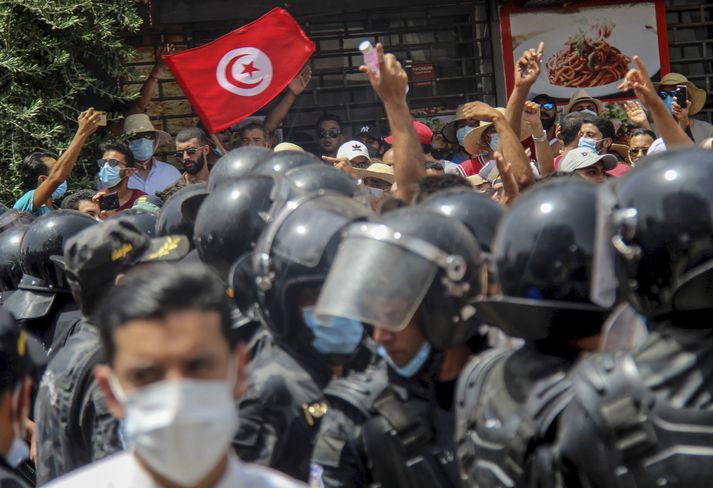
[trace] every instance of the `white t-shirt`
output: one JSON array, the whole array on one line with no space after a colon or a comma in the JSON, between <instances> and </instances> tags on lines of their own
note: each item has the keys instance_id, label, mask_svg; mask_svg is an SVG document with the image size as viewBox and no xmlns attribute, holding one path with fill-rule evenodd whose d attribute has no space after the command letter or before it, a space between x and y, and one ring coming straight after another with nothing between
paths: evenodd
<instances>
[{"instance_id":1,"label":"white t-shirt","mask_svg":"<svg viewBox=\"0 0 713 488\"><path fill-rule=\"evenodd\" d=\"M705 121L694 119L694 122L691 131L695 144L699 144L706 139L713 137L713 125ZM662 152L667 150L666 146L662 138L658 138L653 142L648 151L647 154L653 154L658 152Z\"/></svg>"},{"instance_id":2,"label":"white t-shirt","mask_svg":"<svg viewBox=\"0 0 713 488\"><path fill-rule=\"evenodd\" d=\"M131 452L122 452L74 471L46 485L44 485L48 488L161 488L140 464ZM305 485L271 469L251 464L241 463L235 454L230 453L227 468L223 477L212 488L231 488L235 487L246 488L307 488Z\"/></svg>"},{"instance_id":3,"label":"white t-shirt","mask_svg":"<svg viewBox=\"0 0 713 488\"><path fill-rule=\"evenodd\" d=\"M154 195L158 192L162 191L175 182L181 175L180 171L170 164L154 159L151 169L145 181L136 170L129 178L128 187L131 189L137 189L149 195Z\"/></svg>"}]
</instances>

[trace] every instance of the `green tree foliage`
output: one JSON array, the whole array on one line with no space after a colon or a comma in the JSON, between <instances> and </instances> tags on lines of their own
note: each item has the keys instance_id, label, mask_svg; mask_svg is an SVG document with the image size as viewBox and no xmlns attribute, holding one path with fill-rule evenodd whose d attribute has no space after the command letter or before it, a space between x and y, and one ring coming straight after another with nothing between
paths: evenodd
<instances>
[{"instance_id":1,"label":"green tree foliage","mask_svg":"<svg viewBox=\"0 0 713 488\"><path fill-rule=\"evenodd\" d=\"M125 65L134 53L124 42L122 34L138 31L142 21L132 0L0 0L0 202L10 205L22 194L18 170L23 157L34 150L47 150L58 153L66 149L76 129L80 105L92 97L101 97L107 107L123 100L117 80L127 74ZM70 188L92 187L95 171L90 162L98 135L88 142L70 182Z\"/></svg>"}]
</instances>

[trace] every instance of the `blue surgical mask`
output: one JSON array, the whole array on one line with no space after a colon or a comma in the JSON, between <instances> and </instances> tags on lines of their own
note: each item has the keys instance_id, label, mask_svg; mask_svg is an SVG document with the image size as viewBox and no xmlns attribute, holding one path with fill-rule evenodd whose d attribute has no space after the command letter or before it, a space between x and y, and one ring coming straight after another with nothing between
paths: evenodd
<instances>
[{"instance_id":1,"label":"blue surgical mask","mask_svg":"<svg viewBox=\"0 0 713 488\"><path fill-rule=\"evenodd\" d=\"M417 374L422 369L429 358L432 350L431 344L425 341L414 357L404 366L399 366L395 364L388 354L388 352L381 346L377 347L377 352L388 364L396 373L405 378L410 378Z\"/></svg>"},{"instance_id":2,"label":"blue surgical mask","mask_svg":"<svg viewBox=\"0 0 713 488\"><path fill-rule=\"evenodd\" d=\"M359 321L351 319L339 317L332 318L329 324L324 324L318 321L314 314L314 307L303 307L302 312L304 321L307 326L312 332L314 337L312 343L313 347L322 354L350 354L354 352L362 341L364 330L363 324Z\"/></svg>"},{"instance_id":3,"label":"blue surgical mask","mask_svg":"<svg viewBox=\"0 0 713 488\"><path fill-rule=\"evenodd\" d=\"M134 157L138 161L145 161L149 159L153 156L154 150L154 143L152 140L144 138L139 138L128 142L128 145Z\"/></svg>"},{"instance_id":4,"label":"blue surgical mask","mask_svg":"<svg viewBox=\"0 0 713 488\"><path fill-rule=\"evenodd\" d=\"M51 196L53 200L59 200L66 193L68 185L67 184L66 180L65 180L55 189Z\"/></svg>"},{"instance_id":5,"label":"blue surgical mask","mask_svg":"<svg viewBox=\"0 0 713 488\"><path fill-rule=\"evenodd\" d=\"M490 145L491 150L494 151L497 149L499 141L499 136L496 132L491 135L489 146Z\"/></svg>"},{"instance_id":6,"label":"blue surgical mask","mask_svg":"<svg viewBox=\"0 0 713 488\"><path fill-rule=\"evenodd\" d=\"M588 148L592 150L593 152L598 153L599 151L597 148L597 144L599 141L593 138L587 137L580 137L578 144L578 147L583 148Z\"/></svg>"},{"instance_id":7,"label":"blue surgical mask","mask_svg":"<svg viewBox=\"0 0 713 488\"><path fill-rule=\"evenodd\" d=\"M672 96L669 93L663 100L664 103L669 112L672 112L672 105L674 100Z\"/></svg>"},{"instance_id":8,"label":"blue surgical mask","mask_svg":"<svg viewBox=\"0 0 713 488\"><path fill-rule=\"evenodd\" d=\"M473 129L474 131L475 127L466 126L459 128L456 133L456 135L458 142L460 146L464 147L465 139L469 132L470 133Z\"/></svg>"},{"instance_id":9,"label":"blue surgical mask","mask_svg":"<svg viewBox=\"0 0 713 488\"><path fill-rule=\"evenodd\" d=\"M99 177L101 184L104 188L112 188L116 186L120 183L122 179L121 174L121 170L118 166L112 167L108 164L104 164L100 170Z\"/></svg>"}]
</instances>

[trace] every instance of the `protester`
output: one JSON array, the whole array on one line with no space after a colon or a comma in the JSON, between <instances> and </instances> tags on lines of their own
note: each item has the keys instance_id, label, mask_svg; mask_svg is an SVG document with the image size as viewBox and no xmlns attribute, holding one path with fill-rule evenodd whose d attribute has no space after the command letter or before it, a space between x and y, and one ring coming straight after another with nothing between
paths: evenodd
<instances>
[{"instance_id":1,"label":"protester","mask_svg":"<svg viewBox=\"0 0 713 488\"><path fill-rule=\"evenodd\" d=\"M464 147L465 136L474 128L478 126L479 122L471 119L467 119L463 113L464 105L458 105L453 119L444 126L441 131L444 139L451 144L455 146L453 153L449 156L449 160L459 165L471 157Z\"/></svg>"},{"instance_id":2,"label":"protester","mask_svg":"<svg viewBox=\"0 0 713 488\"><path fill-rule=\"evenodd\" d=\"M270 139L266 129L263 125L253 122L241 127L239 134L239 143L240 147L252 146L263 147L270 149L271 145Z\"/></svg>"},{"instance_id":3,"label":"protester","mask_svg":"<svg viewBox=\"0 0 713 488\"><path fill-rule=\"evenodd\" d=\"M100 212L98 205L93 199L96 193L94 190L85 189L77 191L65 197L62 201L61 209L75 210L88 215L98 220Z\"/></svg>"},{"instance_id":4,"label":"protester","mask_svg":"<svg viewBox=\"0 0 713 488\"><path fill-rule=\"evenodd\" d=\"M94 200L98 203L100 210L100 218L105 218L132 207L139 197L146 195L143 191L130 188L131 177L136 173L135 163L133 154L125 144L119 141L106 141L99 146L103 157L96 162L99 168L99 181L103 189L95 195ZM104 205L111 197L116 197L113 208Z\"/></svg>"},{"instance_id":5,"label":"protester","mask_svg":"<svg viewBox=\"0 0 713 488\"><path fill-rule=\"evenodd\" d=\"M341 119L337 115L331 114L323 114L319 119L315 125L316 134L318 139L319 149L320 152L318 156L336 157L338 148L344 143L345 139L343 132L343 125Z\"/></svg>"},{"instance_id":6,"label":"protester","mask_svg":"<svg viewBox=\"0 0 713 488\"><path fill-rule=\"evenodd\" d=\"M341 145L337 151L336 160L346 160L352 168L363 169L367 168L372 162L366 145L353 139L352 141L348 141Z\"/></svg>"},{"instance_id":7,"label":"protester","mask_svg":"<svg viewBox=\"0 0 713 488\"><path fill-rule=\"evenodd\" d=\"M706 103L707 98L707 94L705 90L698 87L683 75L678 73L670 72L663 76L660 82L653 85L658 92L661 98L670 97L672 92L680 85L684 85L686 88L687 98L685 107L679 106L675 100L671 100L671 110L672 114L680 126L695 143L700 143L705 139L713 136L713 125L705 121L692 118L692 116L700 112Z\"/></svg>"},{"instance_id":8,"label":"protester","mask_svg":"<svg viewBox=\"0 0 713 488\"><path fill-rule=\"evenodd\" d=\"M101 114L90 108L79 115L79 126L67 150L58 158L48 152L34 152L25 157L20 167L20 171L24 193L12 206L19 211L28 212L38 216L48 214L52 209L53 202L60 199L67 190L67 180L70 176L82 149L87 140L97 129Z\"/></svg>"},{"instance_id":9,"label":"protester","mask_svg":"<svg viewBox=\"0 0 713 488\"><path fill-rule=\"evenodd\" d=\"M208 155L210 152L210 147L209 140L205 133L200 128L187 128L178 132L176 136L176 159L180 160L185 172L174 185L184 186L190 184L201 182L207 182L209 175Z\"/></svg>"},{"instance_id":10,"label":"protester","mask_svg":"<svg viewBox=\"0 0 713 488\"><path fill-rule=\"evenodd\" d=\"M592 123L595 116L582 112L573 112L563 117L560 129L560 136L563 147L561 152L554 160L554 171L557 171L561 160L571 150L579 147L580 134L583 123ZM543 176L547 173L543 170Z\"/></svg>"},{"instance_id":11,"label":"protester","mask_svg":"<svg viewBox=\"0 0 713 488\"><path fill-rule=\"evenodd\" d=\"M368 150L370 158L381 158L385 149L385 140L381 138L376 127L371 125L366 125L361 127L359 133L355 135L354 139L364 144ZM392 144L390 142L386 141L388 144Z\"/></svg>"},{"instance_id":12,"label":"protester","mask_svg":"<svg viewBox=\"0 0 713 488\"><path fill-rule=\"evenodd\" d=\"M593 116L600 116L603 112L603 103L599 100L592 97L583 89L578 89L572 95L568 103L563 110L563 114L567 115L573 112L579 112L583 111Z\"/></svg>"},{"instance_id":13,"label":"protester","mask_svg":"<svg viewBox=\"0 0 713 488\"><path fill-rule=\"evenodd\" d=\"M129 177L128 188L139 190L149 195L153 195L171 185L181 176L179 171L171 165L165 162L157 160L154 156L156 149L170 140L170 135L163 131L155 129L147 115L143 114L136 114L127 116L124 122L124 133L128 138L128 146L131 151L137 170Z\"/></svg>"},{"instance_id":14,"label":"protester","mask_svg":"<svg viewBox=\"0 0 713 488\"><path fill-rule=\"evenodd\" d=\"M656 138L656 135L651 130L642 128L635 128L629 134L629 139L628 144L629 148L628 153L628 162L634 167L638 161L647 155L649 149Z\"/></svg>"}]
</instances>

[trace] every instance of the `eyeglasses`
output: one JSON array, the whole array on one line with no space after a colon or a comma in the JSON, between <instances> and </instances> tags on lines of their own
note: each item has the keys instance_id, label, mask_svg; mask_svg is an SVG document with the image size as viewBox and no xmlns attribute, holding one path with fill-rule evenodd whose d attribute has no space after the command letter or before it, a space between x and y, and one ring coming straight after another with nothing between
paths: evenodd
<instances>
[{"instance_id":1,"label":"eyeglasses","mask_svg":"<svg viewBox=\"0 0 713 488\"><path fill-rule=\"evenodd\" d=\"M339 130L335 129L319 129L318 131L318 135L320 139L327 138L327 137L331 138L335 138L339 136L341 133Z\"/></svg>"},{"instance_id":2,"label":"eyeglasses","mask_svg":"<svg viewBox=\"0 0 713 488\"><path fill-rule=\"evenodd\" d=\"M555 109L556 105L555 103L551 102L543 102L545 103L540 103L540 106L545 110L551 110Z\"/></svg>"},{"instance_id":3,"label":"eyeglasses","mask_svg":"<svg viewBox=\"0 0 713 488\"><path fill-rule=\"evenodd\" d=\"M177 150L174 154L174 156L178 159L182 159L184 155L184 153L186 153L190 156L192 156L201 149L200 148L190 147L189 148L182 150Z\"/></svg>"},{"instance_id":4,"label":"eyeglasses","mask_svg":"<svg viewBox=\"0 0 713 488\"><path fill-rule=\"evenodd\" d=\"M629 149L629 154L633 156L638 156L639 154L646 155L648 150L649 150L649 147L633 147Z\"/></svg>"},{"instance_id":5,"label":"eyeglasses","mask_svg":"<svg viewBox=\"0 0 713 488\"><path fill-rule=\"evenodd\" d=\"M122 162L115 159L97 159L97 164L100 168L104 166L105 164L109 164L110 167L115 167L121 164L126 164Z\"/></svg>"}]
</instances>

